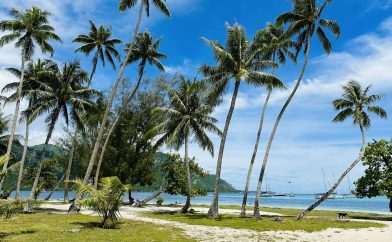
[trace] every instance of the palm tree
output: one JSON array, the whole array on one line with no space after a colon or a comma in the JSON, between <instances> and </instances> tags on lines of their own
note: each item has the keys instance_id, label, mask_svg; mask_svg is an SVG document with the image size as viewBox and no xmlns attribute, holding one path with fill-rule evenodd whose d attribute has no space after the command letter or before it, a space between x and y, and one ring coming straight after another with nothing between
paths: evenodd
<instances>
[{"instance_id":1,"label":"palm tree","mask_svg":"<svg viewBox=\"0 0 392 242\"><path fill-rule=\"evenodd\" d=\"M225 47L214 41L205 40L213 49L214 56L218 64L217 66L213 66L203 65L200 70L205 76L205 81L212 85L209 97L209 101L212 106L219 102L221 97L228 89L231 80L234 80L234 89L229 110L226 119L219 150L218 156L213 200L208 213L208 218L214 218L218 217L218 200L220 185L220 178L223 155L228 130L235 105L241 80L253 85L260 86L270 83L282 83L279 79L272 75L259 71L266 68L273 67L277 65L271 61L262 60L258 57L262 55L262 48L258 47L255 43L250 43L246 35L243 27L238 24L231 26L226 23L227 35L227 39Z\"/></svg>"},{"instance_id":2,"label":"palm tree","mask_svg":"<svg viewBox=\"0 0 392 242\"><path fill-rule=\"evenodd\" d=\"M152 35L147 31L146 31L137 35L131 49L131 55L128 61L128 64L131 64L137 61L140 61L138 67L138 79L134 88L130 96L125 99L122 105L125 106L122 108L126 109L126 107L134 97L139 87L142 80L145 68L147 63L156 67L161 71L165 71L163 64L161 63L159 59L166 58L166 55L158 51L161 41L161 39L154 41ZM120 119L121 113L121 109L117 114L117 115L105 139L98 162L94 183L96 187L98 185L100 169L103 160L104 154L110 138L114 130ZM127 46L126 51L129 51L131 45L130 42Z\"/></svg>"},{"instance_id":3,"label":"palm tree","mask_svg":"<svg viewBox=\"0 0 392 242\"><path fill-rule=\"evenodd\" d=\"M25 112L31 120L39 116L44 113L48 113L46 120L45 120L48 125L48 133L46 139L38 165L38 169L34 181L30 197L33 199L39 180L42 167L45 157L46 150L52 135L55 126L61 115L64 117L64 120L67 126L70 119L78 125L81 125L81 115L85 110L93 107L93 105L90 101L91 96L96 92L83 86L83 83L87 81L88 76L86 72L81 69L79 61L73 61L68 64L66 63L60 68L56 63L52 62L49 63L49 71L42 73L45 83L45 87L39 94L38 99L34 105Z\"/></svg>"},{"instance_id":4,"label":"palm tree","mask_svg":"<svg viewBox=\"0 0 392 242\"><path fill-rule=\"evenodd\" d=\"M16 104L6 152L6 156L9 157L11 153L12 145L17 124L24 78L25 63L34 55L36 45L38 45L43 53L49 53L53 55L54 51L52 47L48 42L50 40L61 42L61 40L54 32L54 28L49 23L48 18L51 14L36 7L32 7L24 12L15 8L11 9L9 14L15 19L11 20L6 20L0 21L0 30L10 32L0 38L0 48L11 42L15 41L15 47L21 49L21 75L18 90L18 97L16 100ZM7 160L2 168L4 172L7 170L8 162ZM2 177L0 184L0 191L4 180L5 176Z\"/></svg>"},{"instance_id":5,"label":"palm tree","mask_svg":"<svg viewBox=\"0 0 392 242\"><path fill-rule=\"evenodd\" d=\"M36 63L32 62L32 61L28 63L25 73L25 78L22 90L21 97L28 99L28 108L31 108L33 104L37 101L38 97L38 93L42 86L43 80L41 80L41 72L47 71L48 63L47 61L43 61L39 59ZM19 199L20 188L23 177L25 159L26 159L28 145L29 135L29 125L33 120L28 121L30 117L24 116L22 118L25 122L25 131L24 144L22 156L20 163L18 179L17 181L15 197ZM2 93L12 91L16 91L8 97L5 102L14 102L18 97L18 92L19 82L14 82L6 85L2 90ZM14 75L20 80L21 75L21 71L15 68L7 68L8 71Z\"/></svg>"},{"instance_id":6,"label":"palm tree","mask_svg":"<svg viewBox=\"0 0 392 242\"><path fill-rule=\"evenodd\" d=\"M102 25L97 28L95 24L90 20L90 32L86 35L80 35L72 41L83 44L75 51L84 53L86 56L90 55L95 50L94 56L92 61L93 65L93 68L91 72L90 77L88 81L88 87L91 85L92 79L95 73L98 62L98 60L101 60L103 66L105 66L105 58L112 65L113 69L116 69L116 66L114 62L114 58L120 61L120 55L116 49L114 45L121 44L121 40L117 39L111 39L112 31L110 25L107 29Z\"/></svg>"},{"instance_id":7,"label":"palm tree","mask_svg":"<svg viewBox=\"0 0 392 242\"><path fill-rule=\"evenodd\" d=\"M334 100L332 104L336 111L340 111L333 120L334 123L343 122L347 119L353 117L353 125L358 125L361 131L362 143L360 154L342 174L331 188L318 200L308 208L304 210L301 214L297 216L297 220L302 219L305 215L313 210L332 194L341 182L350 171L362 160L365 150L366 143L365 142L365 129L369 128L371 124L369 113L372 113L381 118L387 118L387 112L382 108L378 106L373 106L373 104L381 99L384 95L378 94L369 95L368 93L371 87L370 85L363 89L358 81L351 81L342 87L343 91L341 98Z\"/></svg>"},{"instance_id":8,"label":"palm tree","mask_svg":"<svg viewBox=\"0 0 392 242\"><path fill-rule=\"evenodd\" d=\"M105 58L112 65L113 69L116 69L116 66L114 62L114 58L120 61L120 55L116 49L115 50L115 45L123 43L118 39L111 39L112 31L110 26L106 29L102 25L97 28L95 24L90 20L90 32L86 35L80 35L72 41L83 44L75 52L81 52L88 56L95 50L95 53L92 61L93 67L88 82L87 87L91 87L92 80L95 73L98 62L98 60L101 60L103 66L105 66ZM68 164L66 172L65 180L68 181L70 177L75 150L76 141L76 137L79 129L75 127L70 151L68 160ZM64 193L64 202L69 202L68 193L68 182L65 182Z\"/></svg>"},{"instance_id":9,"label":"palm tree","mask_svg":"<svg viewBox=\"0 0 392 242\"><path fill-rule=\"evenodd\" d=\"M264 58L275 62L276 58L280 64L285 64L286 60L286 55L290 57L294 61L295 57L289 49L294 46L294 42L284 34L283 28L273 25L272 23L268 23L267 28L259 31L256 35L254 42L258 44L262 49L263 47ZM246 207L250 181L254 163L257 153L265 116L266 109L272 92L274 88L284 89L285 87L283 83L277 83L276 82L277 86L273 86L272 84L267 84L266 87L267 91L267 95L262 109L260 121L253 153L251 159L248 171L246 183L243 197L243 201L241 211L241 216L246 216ZM258 195L261 193L257 192L256 195L256 199L259 199ZM275 67L272 72L274 76Z\"/></svg>"},{"instance_id":10,"label":"palm tree","mask_svg":"<svg viewBox=\"0 0 392 242\"><path fill-rule=\"evenodd\" d=\"M189 164L188 147L189 140L193 139L203 150L207 149L213 157L214 151L214 147L212 142L205 131L207 131L221 135L221 131L216 126L217 120L211 116L214 109L206 103L206 99L203 97L206 90L202 82L192 82L181 76L179 77L180 83L178 89L169 91L170 101L170 107L166 108L157 108L153 111L160 114L165 117L165 121L153 128L152 133L161 134L161 136L156 143L156 147L166 143L171 148L178 150L184 145L185 151L184 157L187 180L187 197L185 205L180 212L186 214L190 206L190 201L192 194L192 188L190 168Z\"/></svg>"},{"instance_id":11,"label":"palm tree","mask_svg":"<svg viewBox=\"0 0 392 242\"><path fill-rule=\"evenodd\" d=\"M111 93L108 103L98 134L88 165L83 181L86 185L90 178L101 143L106 127L109 118L109 114L113 104L114 99L116 95L117 89L122 78L122 76L132 54L132 49L129 49L124 61L121 66L113 87ZM134 43L140 24L143 12L143 8L146 12L147 16L149 16L150 4L150 0L140 0L140 7L136 24L130 43ZM151 0L153 4L157 7L157 9L165 15L170 17L170 14L164 0ZM124 11L135 6L139 0L120 0L119 10Z\"/></svg>"},{"instance_id":12,"label":"palm tree","mask_svg":"<svg viewBox=\"0 0 392 242\"><path fill-rule=\"evenodd\" d=\"M315 31L319 40L321 43L324 51L328 54L332 51L332 45L325 33L325 29L329 30L337 38L340 34L340 28L337 22L333 20L326 20L321 18L323 11L328 4L332 2L332 0L325 0L320 6L316 6L316 0L293 0L293 11L285 13L279 16L276 21L277 25L289 24L287 32L287 36L297 36L296 45L296 57L303 48L305 52L305 55L303 65L299 76L291 93L281 109L275 122L264 154L262 169L260 171L258 182L258 187L257 189L261 191L262 183L266 166L273 140L280 122L287 108L295 94L301 82L306 69L309 57L311 40ZM254 210L254 218L260 218L259 205L255 203Z\"/></svg>"}]
</instances>

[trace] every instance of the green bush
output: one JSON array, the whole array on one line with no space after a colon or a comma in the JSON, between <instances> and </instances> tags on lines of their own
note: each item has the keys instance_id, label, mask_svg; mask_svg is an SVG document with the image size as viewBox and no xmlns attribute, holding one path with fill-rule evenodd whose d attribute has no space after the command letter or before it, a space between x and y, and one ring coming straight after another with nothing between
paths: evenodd
<instances>
[{"instance_id":1,"label":"green bush","mask_svg":"<svg viewBox=\"0 0 392 242\"><path fill-rule=\"evenodd\" d=\"M0 200L0 216L6 219L7 219L11 218L14 214L22 212L26 204L29 200L23 199L8 199L6 200Z\"/></svg>"},{"instance_id":2,"label":"green bush","mask_svg":"<svg viewBox=\"0 0 392 242\"><path fill-rule=\"evenodd\" d=\"M81 197L87 197L80 201L80 205L88 207L99 214L101 216L102 220L101 226L107 229L116 227L118 219L119 208L121 204L121 200L124 193L130 189L130 185L123 185L121 181L116 177L107 177L101 179L97 190L92 185L88 184L84 184L80 179L76 181L78 196Z\"/></svg>"},{"instance_id":3,"label":"green bush","mask_svg":"<svg viewBox=\"0 0 392 242\"><path fill-rule=\"evenodd\" d=\"M164 197L160 196L159 195L156 199L156 202L158 206L161 206L162 205L164 201Z\"/></svg>"}]
</instances>

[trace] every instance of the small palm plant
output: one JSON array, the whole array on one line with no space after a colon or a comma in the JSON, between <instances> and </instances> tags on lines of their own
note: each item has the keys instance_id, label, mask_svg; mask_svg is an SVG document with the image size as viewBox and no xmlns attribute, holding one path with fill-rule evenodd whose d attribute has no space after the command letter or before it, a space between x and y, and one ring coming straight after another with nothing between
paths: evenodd
<instances>
[{"instance_id":1,"label":"small palm plant","mask_svg":"<svg viewBox=\"0 0 392 242\"><path fill-rule=\"evenodd\" d=\"M361 151L358 157L343 173L335 183L330 190L325 193L321 198L300 214L297 218L298 221L319 205L333 193L345 177L363 158L365 150L365 129L369 128L371 123L370 118L368 113L372 113L381 118L387 118L387 112L381 107L371 105L375 102L379 101L384 95L378 94L368 95L371 86L367 86L364 90L358 81L350 81L349 83L343 86L343 92L342 97L333 101L333 105L336 110L340 111L332 121L336 123L345 121L349 118L353 118L353 124L359 126L362 138L362 144Z\"/></svg>"},{"instance_id":2,"label":"small palm plant","mask_svg":"<svg viewBox=\"0 0 392 242\"><path fill-rule=\"evenodd\" d=\"M95 189L92 184L84 184L82 180L76 180L76 187L79 197L88 196L80 201L80 205L88 207L100 215L102 219L101 226L106 229L115 228L117 224L119 215L119 210L121 203L122 196L131 188L130 185L125 185L120 181L118 177L106 177L100 179L99 189Z\"/></svg>"}]
</instances>

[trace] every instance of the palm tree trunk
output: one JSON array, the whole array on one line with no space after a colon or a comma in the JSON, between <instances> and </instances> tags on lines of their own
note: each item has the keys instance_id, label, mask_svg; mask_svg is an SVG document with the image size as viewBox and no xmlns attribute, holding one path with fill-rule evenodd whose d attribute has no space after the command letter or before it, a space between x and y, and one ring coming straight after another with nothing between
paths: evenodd
<instances>
[{"instance_id":1,"label":"palm tree trunk","mask_svg":"<svg viewBox=\"0 0 392 242\"><path fill-rule=\"evenodd\" d=\"M105 142L102 148L96 171L95 175L94 184L94 188L97 189L99 180L100 171L104 156L106 149L110 139L110 137L114 130L120 119L120 115L119 114L116 118L116 119L111 127L107 136L105 140Z\"/></svg>"},{"instance_id":2,"label":"palm tree trunk","mask_svg":"<svg viewBox=\"0 0 392 242\"><path fill-rule=\"evenodd\" d=\"M187 134L185 141L185 155L184 160L185 158L185 164L187 179L187 195L186 202L184 206L180 211L180 213L187 213L190 206L190 202L192 193L192 185L190 168L188 152L188 136Z\"/></svg>"},{"instance_id":3,"label":"palm tree trunk","mask_svg":"<svg viewBox=\"0 0 392 242\"><path fill-rule=\"evenodd\" d=\"M28 120L26 120L25 135L25 141L23 150L22 157L20 164L19 173L17 182L15 198L18 199L20 195L20 190L21 184L23 177L24 169L24 165L27 153L28 146L29 130L29 125Z\"/></svg>"},{"instance_id":4,"label":"palm tree trunk","mask_svg":"<svg viewBox=\"0 0 392 242\"><path fill-rule=\"evenodd\" d=\"M64 174L56 185L44 200L47 201L49 200L54 193L59 187L60 185L63 181L65 177L65 176Z\"/></svg>"},{"instance_id":5,"label":"palm tree trunk","mask_svg":"<svg viewBox=\"0 0 392 242\"><path fill-rule=\"evenodd\" d=\"M41 157L38 164L38 168L34 181L32 189L30 195L30 199L34 199L36 190L38 186L40 176L43 165L44 160L45 158L45 154L51 137L55 126L55 122L53 120L52 123L50 125L49 129L44 146L43 150L42 151Z\"/></svg>"},{"instance_id":6,"label":"palm tree trunk","mask_svg":"<svg viewBox=\"0 0 392 242\"><path fill-rule=\"evenodd\" d=\"M220 178L222 162L226 139L230 123L235 106L236 100L237 97L240 84L240 80L236 80L234 89L230 106L227 116L222 136L218 157L216 170L216 174L214 192L212 203L209 209L207 216L209 218L217 218L219 217L218 210L218 204L220 185Z\"/></svg>"},{"instance_id":7,"label":"palm tree trunk","mask_svg":"<svg viewBox=\"0 0 392 242\"><path fill-rule=\"evenodd\" d=\"M117 116L108 133L101 151L100 157L98 163L94 181L94 187L97 188L99 179L100 169L103 161L104 155L105 152L111 136L114 130L120 119L122 113L120 109ZM141 67L141 71L139 74L138 80L135 87L132 92L128 99L123 103L123 109L125 109L127 105L128 105L135 95L140 85L141 81L143 77L145 65L145 61L143 59Z\"/></svg>"},{"instance_id":8,"label":"palm tree trunk","mask_svg":"<svg viewBox=\"0 0 392 242\"><path fill-rule=\"evenodd\" d=\"M121 80L123 74L128 63L128 61L130 57L132 49L130 47L129 50L123 63L121 67L113 87L112 90L110 97L101 125L96 141L94 147L83 181L86 185L87 184L89 180L95 163L96 157L98 155L99 147L101 143L105 129L106 123L108 122L109 114L111 108L117 91L118 86ZM132 37L131 43L133 43L138 31L140 24L143 12L143 7L144 3L145 2L141 1L138 18Z\"/></svg>"},{"instance_id":9,"label":"palm tree trunk","mask_svg":"<svg viewBox=\"0 0 392 242\"><path fill-rule=\"evenodd\" d=\"M14 136L18 119L19 112L23 86L24 79L25 73L25 56L23 52L22 50L21 76L18 88L18 96L16 102L15 110L14 115L9 137L8 142L6 154L5 154L8 158L4 164L3 167L3 176L1 177L0 186L0 190L2 190L2 186L4 182L6 173L7 171L8 165L10 158Z\"/></svg>"},{"instance_id":10,"label":"palm tree trunk","mask_svg":"<svg viewBox=\"0 0 392 242\"><path fill-rule=\"evenodd\" d=\"M139 206L141 205L143 206L147 204L147 203L160 195L165 190L163 186L164 182L162 182L162 184L158 191L157 191L153 194L146 198L142 201L141 200L141 204L139 204Z\"/></svg>"},{"instance_id":11,"label":"palm tree trunk","mask_svg":"<svg viewBox=\"0 0 392 242\"><path fill-rule=\"evenodd\" d=\"M78 129L76 126L75 128L72 140L72 145L69 156L68 164L65 177L64 192L64 201L65 203L69 203L69 182L71 171L74 155Z\"/></svg>"},{"instance_id":12,"label":"palm tree trunk","mask_svg":"<svg viewBox=\"0 0 392 242\"><path fill-rule=\"evenodd\" d=\"M97 62L94 62L92 71L89 78L88 82L88 86L87 87L89 88L91 86L92 80L96 70Z\"/></svg>"},{"instance_id":13,"label":"palm tree trunk","mask_svg":"<svg viewBox=\"0 0 392 242\"><path fill-rule=\"evenodd\" d=\"M241 216L245 216L246 214L246 210L247 198L249 190L249 186L253 167L256 156L258 149L262 129L266 110L272 91L272 89L271 88L268 92L265 102L263 106L262 112L260 120L259 127L255 144L254 149L250 163L250 165L248 171L245 189L244 193L242 206L241 211Z\"/></svg>"},{"instance_id":14,"label":"palm tree trunk","mask_svg":"<svg viewBox=\"0 0 392 242\"><path fill-rule=\"evenodd\" d=\"M287 108L295 94L301 82L306 69L309 57L310 49L310 41L308 38L307 42L304 62L302 68L301 72L297 81L291 93L282 108L276 120L269 139L265 152L262 165L259 176L258 183L255 200L254 207L254 212L253 216L257 219L261 218L260 217L259 206L260 195L262 186L262 182L264 178L264 174L273 140L275 136L278 127L281 119L283 116Z\"/></svg>"},{"instance_id":15,"label":"palm tree trunk","mask_svg":"<svg viewBox=\"0 0 392 242\"><path fill-rule=\"evenodd\" d=\"M362 125L360 125L360 127L362 138L362 145L360 153L357 159L355 159L349 167L343 173L331 188L331 189L324 194L323 195L320 199L313 204L302 212L301 214L297 216L296 220L299 220L303 218L306 214L310 212L318 206L332 194L336 189L349 172L361 161L364 155L365 149L365 136L364 129Z\"/></svg>"},{"instance_id":16,"label":"palm tree trunk","mask_svg":"<svg viewBox=\"0 0 392 242\"><path fill-rule=\"evenodd\" d=\"M392 211L392 197L391 197L389 203L389 207L391 213Z\"/></svg>"}]
</instances>

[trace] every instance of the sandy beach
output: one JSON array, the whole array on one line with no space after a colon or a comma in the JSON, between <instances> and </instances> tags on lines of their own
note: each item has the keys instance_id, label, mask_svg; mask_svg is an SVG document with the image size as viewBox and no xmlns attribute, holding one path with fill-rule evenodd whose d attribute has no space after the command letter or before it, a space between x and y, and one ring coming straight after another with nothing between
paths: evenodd
<instances>
[{"instance_id":1,"label":"sandy beach","mask_svg":"<svg viewBox=\"0 0 392 242\"><path fill-rule=\"evenodd\" d=\"M235 241L320 241L366 241L389 242L392 234L392 221L374 221L387 225L383 228L349 229L336 229L332 228L325 230L316 232L294 231L268 231L260 232L252 230L242 229L236 229L224 227L211 226L191 225L183 223L146 217L141 214L144 212L160 212L177 211L179 208L169 207L157 207L149 206L144 208L126 207L121 207L120 214L123 219L128 219L135 220L157 224L176 227L184 230L185 235L198 241L218 241L222 242ZM60 204L41 204L41 208L48 209L54 209L60 212L67 212L69 205L65 204L61 205ZM229 209L220 209L221 214L239 214L239 210ZM88 215L97 215L90 211L82 208L82 213ZM196 208L196 212L206 213L208 208ZM263 212L262 215L273 215L278 216L281 214Z\"/></svg>"}]
</instances>

